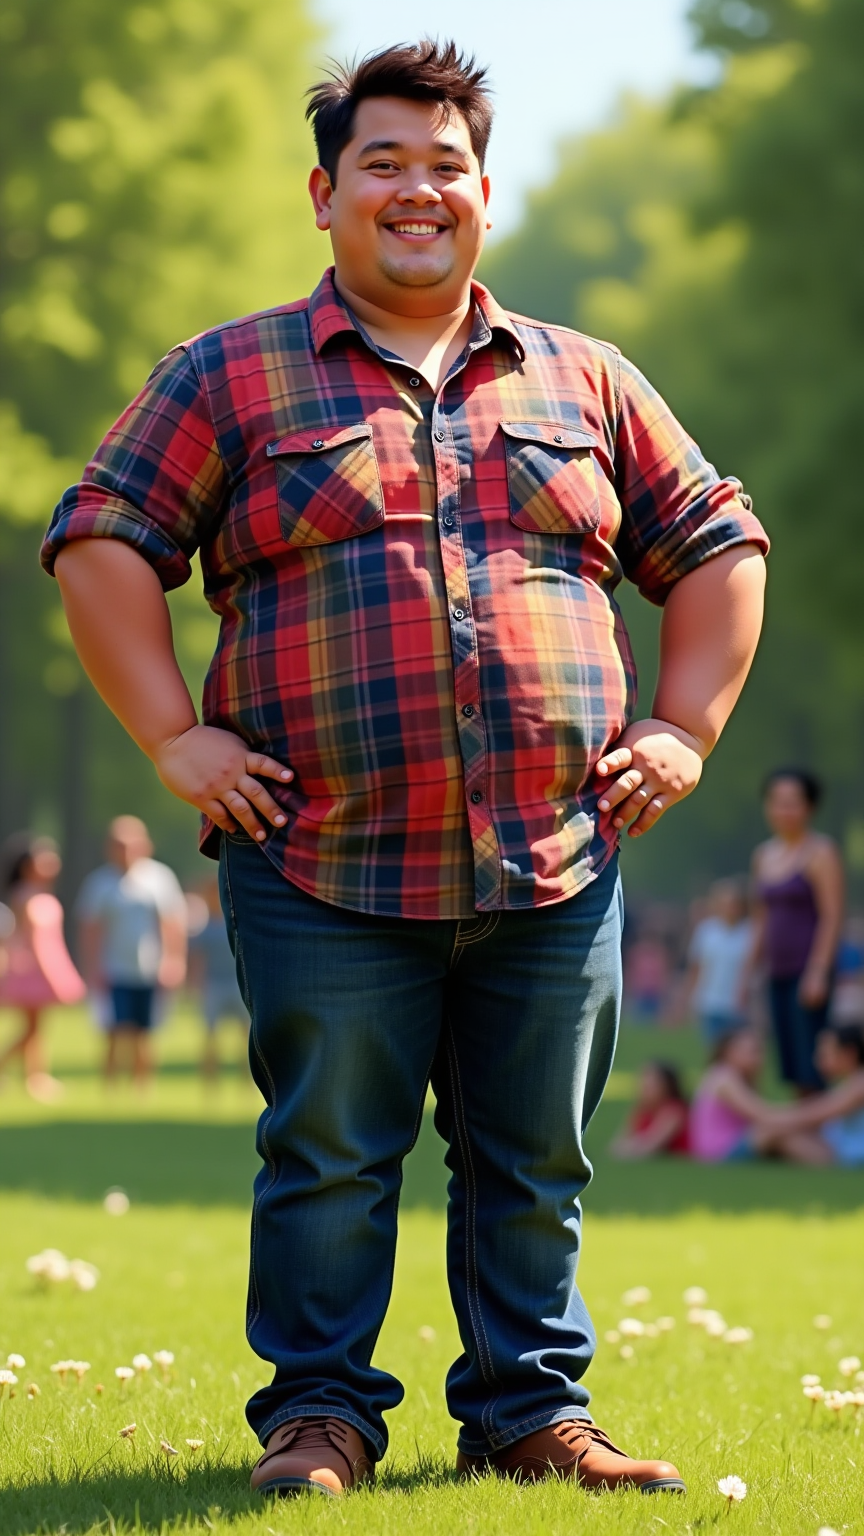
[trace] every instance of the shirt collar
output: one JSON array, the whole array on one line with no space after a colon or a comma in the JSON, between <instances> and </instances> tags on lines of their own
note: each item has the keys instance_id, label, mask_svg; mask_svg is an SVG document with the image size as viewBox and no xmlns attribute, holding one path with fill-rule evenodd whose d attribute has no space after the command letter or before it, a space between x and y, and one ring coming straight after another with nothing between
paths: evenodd
<instances>
[{"instance_id":1,"label":"shirt collar","mask_svg":"<svg viewBox=\"0 0 864 1536\"><path fill-rule=\"evenodd\" d=\"M336 289L334 281L334 267L327 269L310 297L309 310L312 341L315 354L319 355L327 342L336 334L357 329L351 313ZM493 332L500 332L506 335L519 355L520 360L524 358L524 346L511 319L483 285L475 281L471 285L478 321L481 317L489 334L482 341L490 339Z\"/></svg>"}]
</instances>

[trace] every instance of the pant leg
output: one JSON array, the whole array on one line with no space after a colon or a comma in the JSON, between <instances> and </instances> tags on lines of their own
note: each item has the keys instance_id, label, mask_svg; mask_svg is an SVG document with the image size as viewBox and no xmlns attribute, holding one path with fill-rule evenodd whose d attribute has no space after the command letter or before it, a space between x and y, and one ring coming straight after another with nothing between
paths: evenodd
<instances>
[{"instance_id":1,"label":"pant leg","mask_svg":"<svg viewBox=\"0 0 864 1536\"><path fill-rule=\"evenodd\" d=\"M816 1009L804 1007L799 1000L798 992L800 977L771 978L769 992L772 1021L778 1053L781 1078L790 1084L802 1088L818 1090L825 1086L814 1062L816 1037L827 1021L828 1003Z\"/></svg>"},{"instance_id":2,"label":"pant leg","mask_svg":"<svg viewBox=\"0 0 864 1536\"><path fill-rule=\"evenodd\" d=\"M431 1064L441 1028L444 974L455 925L377 918L324 904L283 879L251 838L223 838L222 891L242 986L251 1017L250 1057L253 1074L267 1104L259 1122L257 1144L263 1165L255 1181L247 1328L252 1349L275 1366L274 1381L251 1398L246 1415L263 1444L280 1423L301 1414L338 1415L357 1428L380 1458L388 1441L382 1413L400 1403L404 1391L396 1379L370 1364L391 1291L402 1160L417 1136Z\"/></svg>"},{"instance_id":3,"label":"pant leg","mask_svg":"<svg viewBox=\"0 0 864 1536\"><path fill-rule=\"evenodd\" d=\"M491 925L455 953L446 991L445 1036L434 1070L439 1129L448 1141L449 1191L448 1273L464 1351L448 1373L447 1392L450 1411L463 1425L459 1447L475 1454L502 1447L537 1428L568 1418L589 1416L583 1379L597 1341L575 1279L581 1239L580 1194L592 1175L581 1140L611 1071L620 1012L622 899L614 864L580 895L552 908L492 915Z\"/></svg>"}]
</instances>

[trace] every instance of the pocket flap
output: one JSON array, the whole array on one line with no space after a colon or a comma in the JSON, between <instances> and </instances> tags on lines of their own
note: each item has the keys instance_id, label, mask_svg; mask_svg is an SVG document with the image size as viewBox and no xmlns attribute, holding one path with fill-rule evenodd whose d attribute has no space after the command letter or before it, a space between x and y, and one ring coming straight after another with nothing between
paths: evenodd
<instances>
[{"instance_id":1,"label":"pocket flap","mask_svg":"<svg viewBox=\"0 0 864 1536\"><path fill-rule=\"evenodd\" d=\"M355 441L372 439L372 429L369 423L363 422L341 428L332 425L310 428L300 432L293 433L267 445L266 452L269 458L290 454L321 452Z\"/></svg>"},{"instance_id":2,"label":"pocket flap","mask_svg":"<svg viewBox=\"0 0 864 1536\"><path fill-rule=\"evenodd\" d=\"M590 449L598 446L598 439L596 435L583 429L570 427L558 422L542 421L503 421L499 424L506 436L515 439L540 443L553 448L575 449L584 448Z\"/></svg>"}]
</instances>

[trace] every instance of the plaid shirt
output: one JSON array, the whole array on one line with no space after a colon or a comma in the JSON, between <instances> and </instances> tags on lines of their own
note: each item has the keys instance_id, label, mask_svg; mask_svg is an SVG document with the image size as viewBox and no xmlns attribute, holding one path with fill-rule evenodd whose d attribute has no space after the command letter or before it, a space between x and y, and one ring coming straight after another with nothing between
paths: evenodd
<instances>
[{"instance_id":1,"label":"plaid shirt","mask_svg":"<svg viewBox=\"0 0 864 1536\"><path fill-rule=\"evenodd\" d=\"M190 578L190 557L199 550L206 597L222 624L205 688L203 717L293 767L291 785L268 785L288 817L286 827L268 830L265 853L290 881L327 902L372 913L439 919L567 899L595 877L617 845L609 816L598 815L594 765L629 720L636 690L632 655L613 591L623 574L659 604L676 581L722 550L743 542L768 545L737 480L720 479L653 389L613 348L566 329L506 314L478 284L469 344L436 393L401 359L374 344L340 299L329 271L310 298L218 327L167 354L57 508L41 554L47 571L65 542L83 537L118 537L136 548L170 589ZM208 824L201 844L211 852L219 837Z\"/></svg>"}]
</instances>

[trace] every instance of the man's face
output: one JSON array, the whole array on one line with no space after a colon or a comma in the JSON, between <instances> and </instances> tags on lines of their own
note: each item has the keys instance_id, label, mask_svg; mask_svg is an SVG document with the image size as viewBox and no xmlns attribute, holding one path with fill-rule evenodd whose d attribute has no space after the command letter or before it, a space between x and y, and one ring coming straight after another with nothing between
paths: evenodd
<instances>
[{"instance_id":1,"label":"man's face","mask_svg":"<svg viewBox=\"0 0 864 1536\"><path fill-rule=\"evenodd\" d=\"M438 105L386 97L363 101L356 111L354 136L340 155L335 189L321 166L314 169L309 182L319 228L330 232L338 279L344 288L385 309L405 314L430 315L453 310L462 300L482 249L487 223L488 178L482 175L465 120L458 113L447 119Z\"/></svg>"}]
</instances>

